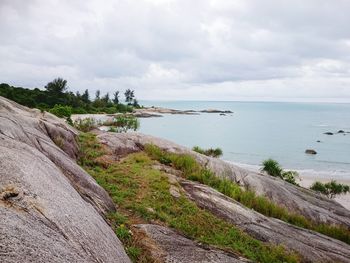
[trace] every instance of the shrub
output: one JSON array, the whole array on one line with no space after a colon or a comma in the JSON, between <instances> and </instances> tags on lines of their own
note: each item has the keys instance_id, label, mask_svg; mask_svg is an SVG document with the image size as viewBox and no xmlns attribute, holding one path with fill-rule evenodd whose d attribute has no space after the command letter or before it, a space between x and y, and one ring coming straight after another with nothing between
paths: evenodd
<instances>
[{"instance_id":1,"label":"shrub","mask_svg":"<svg viewBox=\"0 0 350 263\"><path fill-rule=\"evenodd\" d=\"M139 127L139 122L137 118L133 116L129 115L118 115L114 120L113 125L116 126L117 131L120 132L125 132L129 130L133 130L136 131Z\"/></svg>"},{"instance_id":2,"label":"shrub","mask_svg":"<svg viewBox=\"0 0 350 263\"><path fill-rule=\"evenodd\" d=\"M333 198L338 195L347 193L350 191L350 187L347 185L342 184L338 183L334 180L331 180L333 181L324 184L318 181L317 181L309 188L315 191L325 195L329 198Z\"/></svg>"},{"instance_id":3,"label":"shrub","mask_svg":"<svg viewBox=\"0 0 350 263\"><path fill-rule=\"evenodd\" d=\"M192 149L192 150L201 154L203 154L207 156L215 157L216 158L222 156L223 153L221 149L219 148L214 149L212 148L207 149L203 149L198 146L194 146Z\"/></svg>"},{"instance_id":4,"label":"shrub","mask_svg":"<svg viewBox=\"0 0 350 263\"><path fill-rule=\"evenodd\" d=\"M93 118L87 118L83 119L79 119L74 122L73 125L75 128L81 131L86 132L90 131L96 128L97 127L96 122Z\"/></svg>"},{"instance_id":5,"label":"shrub","mask_svg":"<svg viewBox=\"0 0 350 263\"><path fill-rule=\"evenodd\" d=\"M263 162L262 164L263 166L261 170L272 176L282 178L282 174L283 170L277 161L276 161L272 159L268 159L264 161Z\"/></svg>"},{"instance_id":6,"label":"shrub","mask_svg":"<svg viewBox=\"0 0 350 263\"><path fill-rule=\"evenodd\" d=\"M72 112L72 108L69 106L65 106L57 104L54 107L49 110L49 112L55 115L60 118L64 118L65 117L67 118L71 117Z\"/></svg>"},{"instance_id":7,"label":"shrub","mask_svg":"<svg viewBox=\"0 0 350 263\"><path fill-rule=\"evenodd\" d=\"M278 177L289 183L299 186L296 180L299 176L299 174L295 171L284 171L283 169L278 162L270 158L270 159L263 161L262 166L263 166L261 170L263 172L265 172L270 175L276 177Z\"/></svg>"}]
</instances>

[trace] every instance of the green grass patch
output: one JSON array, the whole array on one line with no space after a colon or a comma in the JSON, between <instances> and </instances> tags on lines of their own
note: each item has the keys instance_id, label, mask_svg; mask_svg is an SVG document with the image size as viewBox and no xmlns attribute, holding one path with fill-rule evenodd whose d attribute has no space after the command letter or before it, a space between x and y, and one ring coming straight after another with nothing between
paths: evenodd
<instances>
[{"instance_id":1,"label":"green grass patch","mask_svg":"<svg viewBox=\"0 0 350 263\"><path fill-rule=\"evenodd\" d=\"M257 196L254 191L244 190L237 184L226 178L219 178L211 171L202 167L191 155L176 154L163 151L158 147L154 145L145 145L145 152L152 158L156 160L169 160L168 164L183 172L185 178L194 181L196 181L209 186L217 190L225 195L234 199L245 206L254 210L266 216L276 218L286 222L297 226L315 231L350 244L350 231L346 227L335 225L321 224L314 222L299 214L288 211L287 209L274 203L266 197L262 196Z\"/></svg>"},{"instance_id":2,"label":"green grass patch","mask_svg":"<svg viewBox=\"0 0 350 263\"><path fill-rule=\"evenodd\" d=\"M133 244L133 238L128 229L134 223L153 223L157 220L160 224L167 225L181 232L192 239L230 251L237 252L246 257L258 262L299 262L299 257L293 253L289 252L282 246L271 245L258 241L229 223L200 208L194 203L183 196L177 199L172 196L169 191L170 186L167 176L162 172L153 168L155 162L145 153L139 153L131 154L119 163L113 164L106 168L99 165L87 151L88 155L81 158L84 162L82 166L92 175L101 186L105 188L119 208L119 213L126 211L125 215L113 214L108 217L114 222L116 233L126 247L127 252L134 262L142 262L144 257L142 247ZM198 164L188 156L179 156L176 160L171 156L165 159L178 167L182 167L186 175L195 174ZM80 140L84 150L90 144L95 151L93 142L86 143L86 140L94 140L94 137L83 135ZM159 150L154 149L153 155L161 158Z\"/></svg>"}]
</instances>

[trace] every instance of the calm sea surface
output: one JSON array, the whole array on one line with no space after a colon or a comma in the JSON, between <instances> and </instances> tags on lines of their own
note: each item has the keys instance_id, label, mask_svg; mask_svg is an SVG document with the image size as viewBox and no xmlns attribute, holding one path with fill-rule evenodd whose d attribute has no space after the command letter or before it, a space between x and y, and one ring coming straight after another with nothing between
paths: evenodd
<instances>
[{"instance_id":1,"label":"calm sea surface","mask_svg":"<svg viewBox=\"0 0 350 263\"><path fill-rule=\"evenodd\" d=\"M141 101L144 106L155 106L185 110L191 109L198 110L213 108L223 110L230 110L235 113L224 115L203 113L199 115L165 115L161 118L151 118L141 119L140 132L168 139L182 145L190 147L197 145L205 148L210 147L220 147L224 153L223 159L257 168L262 161L270 157L277 160L287 169L294 169L304 172L313 173L317 176L322 177L350 179L350 134L337 134L338 130L350 131L350 104L308 103L253 102L221 102L199 101ZM313 156L303 153L309 148L317 150L318 154ZM332 136L323 134L326 132L334 132Z\"/></svg>"}]
</instances>

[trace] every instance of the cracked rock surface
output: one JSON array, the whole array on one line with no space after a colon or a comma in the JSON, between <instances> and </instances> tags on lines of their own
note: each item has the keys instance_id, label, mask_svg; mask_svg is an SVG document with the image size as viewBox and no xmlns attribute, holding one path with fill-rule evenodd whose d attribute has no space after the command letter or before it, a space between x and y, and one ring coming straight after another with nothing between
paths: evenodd
<instances>
[{"instance_id":1,"label":"cracked rock surface","mask_svg":"<svg viewBox=\"0 0 350 263\"><path fill-rule=\"evenodd\" d=\"M212 171L218 176L228 178L233 181L246 188L254 191L259 195L264 195L276 203L304 216L316 222L342 225L350 228L350 211L345 208L340 204L308 189L297 187L282 180L281 179L258 173L241 168L235 165L216 158L209 157L195 152L183 146L181 146L167 140L139 133L125 133L121 134L111 133L102 133L98 135L100 141L116 153L127 153L140 151L145 144L153 144L166 151L177 153L182 153L189 154L195 157L199 163L203 165Z\"/></svg>"},{"instance_id":2,"label":"cracked rock surface","mask_svg":"<svg viewBox=\"0 0 350 263\"><path fill-rule=\"evenodd\" d=\"M207 247L193 241L185 237L166 227L152 224L142 224L133 226L144 234L143 243L151 252L153 257L158 258L161 262L172 263L237 263L252 262L248 260L236 255L219 250Z\"/></svg>"},{"instance_id":3,"label":"cracked rock surface","mask_svg":"<svg viewBox=\"0 0 350 263\"><path fill-rule=\"evenodd\" d=\"M115 209L112 201L104 190L83 170L74 161L78 153L75 139L77 132L58 118L48 113L43 114L39 111L29 109L0 96L0 262L130 262L121 243L104 219L104 214Z\"/></svg>"}]
</instances>

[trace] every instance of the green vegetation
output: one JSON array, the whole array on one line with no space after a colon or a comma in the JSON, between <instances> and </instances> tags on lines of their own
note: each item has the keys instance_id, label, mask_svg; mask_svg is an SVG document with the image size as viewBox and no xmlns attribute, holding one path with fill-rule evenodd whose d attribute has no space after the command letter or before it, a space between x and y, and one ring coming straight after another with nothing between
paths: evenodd
<instances>
[{"instance_id":1,"label":"green vegetation","mask_svg":"<svg viewBox=\"0 0 350 263\"><path fill-rule=\"evenodd\" d=\"M263 166L261 170L272 176L281 178L282 179L292 184L299 186L299 185L296 181L296 180L299 176L299 174L295 171L284 171L283 169L278 162L272 159L268 159L264 161L263 162L262 164Z\"/></svg>"},{"instance_id":2,"label":"green vegetation","mask_svg":"<svg viewBox=\"0 0 350 263\"><path fill-rule=\"evenodd\" d=\"M137 118L131 115L127 115L123 114L125 115L120 115L116 117L115 118L113 123L112 124L112 125L116 132L125 132L129 130L133 130L136 131L139 127L139 122Z\"/></svg>"},{"instance_id":3,"label":"green vegetation","mask_svg":"<svg viewBox=\"0 0 350 263\"><path fill-rule=\"evenodd\" d=\"M97 126L97 125L96 121L92 118L86 118L84 119L76 119L78 120L74 121L73 126L77 129L83 132L88 132L96 128Z\"/></svg>"},{"instance_id":4,"label":"green vegetation","mask_svg":"<svg viewBox=\"0 0 350 263\"><path fill-rule=\"evenodd\" d=\"M218 247L228 251L234 251L257 262L299 262L298 256L285 250L282 246L268 245L256 240L229 223L198 207L184 196L175 199L169 192L170 184L166 175L162 172L153 168L155 162L144 152L131 154L120 162L106 165L101 157L104 153L102 148L98 143L94 135L90 134L81 134L80 139L81 155L79 161L83 168L93 176L100 185L106 189L118 207L118 214L114 213L109 218L118 236L124 244L127 252L134 262L152 262L151 258L147 258L147 252L138 241L141 237L130 227L134 224L159 222L159 224L170 226L185 235L200 242ZM186 156L175 159L171 161L179 167L183 167L183 170L189 173L193 170L192 166L196 166L196 162Z\"/></svg>"},{"instance_id":5,"label":"green vegetation","mask_svg":"<svg viewBox=\"0 0 350 263\"><path fill-rule=\"evenodd\" d=\"M55 114L62 114L64 109L59 109L59 107L69 107L72 114L99 113L104 113L111 114L119 112L123 113L132 112L133 108L138 108L140 107L135 97L133 90L128 89L125 93L125 99L126 105L121 103L119 99L119 91L114 92L114 98L111 100L108 93L101 97L100 91L97 91L94 100L90 99L89 91L86 89L82 95L78 92L75 93L68 91L67 81L61 78L57 78L47 84L44 89L28 89L20 87L14 87L7 84L0 84L0 95L23 105L33 108L38 108L44 111L49 111ZM69 118L69 116L64 115L63 117Z\"/></svg>"},{"instance_id":6,"label":"green vegetation","mask_svg":"<svg viewBox=\"0 0 350 263\"><path fill-rule=\"evenodd\" d=\"M222 156L223 153L221 149L219 148L214 149L212 148L207 149L203 149L198 146L194 146L192 149L192 150L201 154L205 154L204 155L213 157L217 158L221 156Z\"/></svg>"},{"instance_id":7,"label":"green vegetation","mask_svg":"<svg viewBox=\"0 0 350 263\"><path fill-rule=\"evenodd\" d=\"M289 211L285 208L274 203L264 196L258 196L252 191L244 190L237 184L226 178L219 178L211 171L202 167L191 155L183 155L165 152L158 147L153 145L146 145L145 152L153 159L157 160L162 163L167 165L171 165L175 168L182 171L185 178L191 180L196 181L209 186L217 190L227 196L232 198L245 206L254 210L266 216L276 218L291 224L318 232L350 244L350 232L347 228L340 226L335 226L324 224L315 223L301 215Z\"/></svg>"},{"instance_id":8,"label":"green vegetation","mask_svg":"<svg viewBox=\"0 0 350 263\"><path fill-rule=\"evenodd\" d=\"M331 180L333 181L324 184L318 181L317 181L309 188L315 191L325 195L329 198L334 198L335 196L348 193L350 191L350 187L347 185L342 184L338 183L334 180Z\"/></svg>"}]
</instances>

